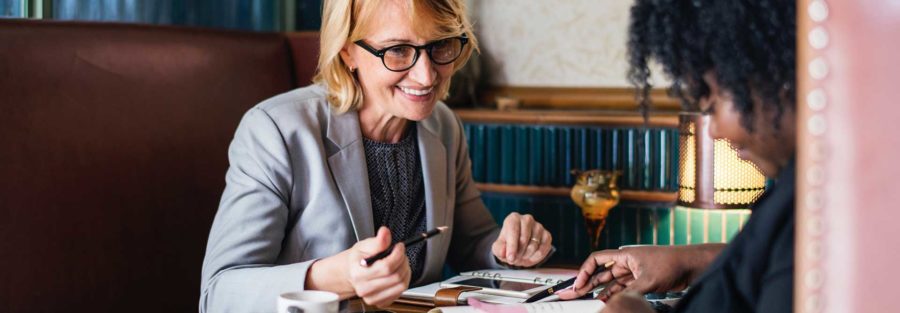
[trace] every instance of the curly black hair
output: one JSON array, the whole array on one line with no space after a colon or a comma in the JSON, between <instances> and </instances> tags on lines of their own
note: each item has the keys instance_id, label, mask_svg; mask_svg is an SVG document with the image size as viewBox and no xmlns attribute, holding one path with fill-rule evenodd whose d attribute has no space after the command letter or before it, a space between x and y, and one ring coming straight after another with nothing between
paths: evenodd
<instances>
[{"instance_id":1,"label":"curly black hair","mask_svg":"<svg viewBox=\"0 0 900 313\"><path fill-rule=\"evenodd\" d=\"M753 132L753 97L757 97L763 105L775 109L777 121L785 109L794 110L796 84L795 71L796 3L792 0L636 0L631 12L628 47L629 69L628 78L637 89L637 100L645 115L651 104L649 94L651 88L649 60L653 59L660 63L664 71L672 80L670 95L681 99L685 110L697 110L697 101L709 94L709 88L701 77L713 69L720 87L734 94L734 106L742 115L742 126Z\"/></svg>"}]
</instances>

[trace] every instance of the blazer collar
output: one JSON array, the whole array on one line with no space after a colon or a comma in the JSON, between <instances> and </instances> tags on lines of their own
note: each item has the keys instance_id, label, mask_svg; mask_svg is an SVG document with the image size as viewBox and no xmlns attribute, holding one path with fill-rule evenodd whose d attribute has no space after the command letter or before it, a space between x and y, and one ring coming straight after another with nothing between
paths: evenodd
<instances>
[{"instance_id":1,"label":"blazer collar","mask_svg":"<svg viewBox=\"0 0 900 313\"><path fill-rule=\"evenodd\" d=\"M340 149L344 149L349 145L356 143L360 143L362 137L359 123L359 119L357 111L353 110L342 114L338 114L332 111L332 109L329 105L327 110L328 120L326 132L326 137Z\"/></svg>"},{"instance_id":2,"label":"blazer collar","mask_svg":"<svg viewBox=\"0 0 900 313\"><path fill-rule=\"evenodd\" d=\"M359 125L359 119L356 111L352 111L341 114L335 114L329 106L328 113L329 118L325 136L336 146L337 151L328 151L328 159L329 167L337 187L340 192L351 221L357 241L374 236L374 222L372 210L368 176L364 147L361 140L362 136Z\"/></svg>"},{"instance_id":3,"label":"blazer collar","mask_svg":"<svg viewBox=\"0 0 900 313\"><path fill-rule=\"evenodd\" d=\"M426 228L430 230L436 227L450 224L452 211L448 208L450 200L448 196L454 185L449 180L452 169L448 166L447 149L436 130L438 126L436 119L434 115L418 123L417 127L419 148L423 174L426 208ZM426 256L422 276L413 284L418 284L427 279L437 279L442 271L447 248L450 242L450 233L434 237L426 242ZM429 273L437 273L438 277L429 277Z\"/></svg>"}]
</instances>

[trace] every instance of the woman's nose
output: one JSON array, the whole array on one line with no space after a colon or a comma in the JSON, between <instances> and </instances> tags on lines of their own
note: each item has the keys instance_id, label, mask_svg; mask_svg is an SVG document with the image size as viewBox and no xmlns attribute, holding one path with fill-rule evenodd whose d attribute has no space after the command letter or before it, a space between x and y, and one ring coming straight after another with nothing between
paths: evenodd
<instances>
[{"instance_id":1,"label":"woman's nose","mask_svg":"<svg viewBox=\"0 0 900 313\"><path fill-rule=\"evenodd\" d=\"M433 63L428 54L423 51L416 63L409 71L408 75L416 82L424 86L431 86L433 83L437 75L437 72Z\"/></svg>"},{"instance_id":2,"label":"woman's nose","mask_svg":"<svg viewBox=\"0 0 900 313\"><path fill-rule=\"evenodd\" d=\"M716 119L712 118L712 116L710 115L704 115L703 118L707 121L705 121L708 126L708 131L711 138L716 139L723 139L719 133Z\"/></svg>"}]
</instances>

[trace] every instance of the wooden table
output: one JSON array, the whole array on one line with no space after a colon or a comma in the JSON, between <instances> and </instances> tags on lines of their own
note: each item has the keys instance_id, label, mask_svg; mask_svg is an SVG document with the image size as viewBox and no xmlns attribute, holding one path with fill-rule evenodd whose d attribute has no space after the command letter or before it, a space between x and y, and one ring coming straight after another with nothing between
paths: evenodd
<instances>
[{"instance_id":1,"label":"wooden table","mask_svg":"<svg viewBox=\"0 0 900 313\"><path fill-rule=\"evenodd\" d=\"M348 302L348 308L347 312L384 312L407 313L424 313L434 308L432 307L420 306L405 304L395 303L387 307L382 309L372 306L367 305L360 299L353 299Z\"/></svg>"},{"instance_id":2,"label":"wooden table","mask_svg":"<svg viewBox=\"0 0 900 313\"><path fill-rule=\"evenodd\" d=\"M395 303L387 307L382 309L372 306L366 305L360 298L349 300L347 312L384 312L407 313L423 313L435 308L430 306L423 306L407 304ZM555 263L548 263L543 266L549 268L579 269L581 264Z\"/></svg>"}]
</instances>

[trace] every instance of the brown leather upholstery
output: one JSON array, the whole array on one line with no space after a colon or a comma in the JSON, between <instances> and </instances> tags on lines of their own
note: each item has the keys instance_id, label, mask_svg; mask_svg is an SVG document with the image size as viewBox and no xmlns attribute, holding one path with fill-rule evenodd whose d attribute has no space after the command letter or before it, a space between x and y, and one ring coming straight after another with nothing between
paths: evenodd
<instances>
[{"instance_id":1,"label":"brown leather upholstery","mask_svg":"<svg viewBox=\"0 0 900 313\"><path fill-rule=\"evenodd\" d=\"M841 1L798 1L798 115L797 234L794 308L798 312L900 312L897 292L900 281L900 226L898 180L900 172L900 137L898 131L900 113L898 79L900 75L900 59L896 56L900 46L900 6L895 0Z\"/></svg>"},{"instance_id":2,"label":"brown leather upholstery","mask_svg":"<svg viewBox=\"0 0 900 313\"><path fill-rule=\"evenodd\" d=\"M243 113L261 100L307 83L314 69L318 43L314 35L293 36L291 44L285 35L119 24L0 20L0 236L0 279L4 288L0 295L0 312L60 312L69 310L95 312L184 312L197 310L201 265L208 233L224 184L228 145Z\"/></svg>"}]
</instances>

